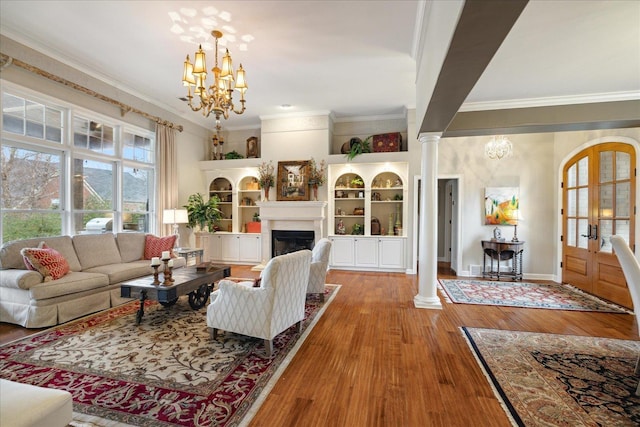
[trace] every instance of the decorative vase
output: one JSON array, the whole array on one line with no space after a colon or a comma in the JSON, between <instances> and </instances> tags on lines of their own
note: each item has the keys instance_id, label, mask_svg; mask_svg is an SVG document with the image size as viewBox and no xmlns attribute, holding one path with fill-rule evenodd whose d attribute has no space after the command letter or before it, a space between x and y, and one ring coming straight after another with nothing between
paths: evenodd
<instances>
[{"instance_id":1,"label":"decorative vase","mask_svg":"<svg viewBox=\"0 0 640 427\"><path fill-rule=\"evenodd\" d=\"M267 186L265 187L264 188L264 201L268 201L269 199L269 188L271 188Z\"/></svg>"},{"instance_id":2,"label":"decorative vase","mask_svg":"<svg viewBox=\"0 0 640 427\"><path fill-rule=\"evenodd\" d=\"M316 201L318 200L318 186L319 185L315 184L312 186L313 192L313 200Z\"/></svg>"}]
</instances>

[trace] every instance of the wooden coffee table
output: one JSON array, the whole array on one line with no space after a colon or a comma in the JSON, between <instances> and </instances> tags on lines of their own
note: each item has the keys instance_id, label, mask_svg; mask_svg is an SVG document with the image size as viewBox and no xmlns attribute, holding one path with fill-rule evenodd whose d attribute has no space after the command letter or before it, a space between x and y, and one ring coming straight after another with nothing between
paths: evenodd
<instances>
[{"instance_id":1,"label":"wooden coffee table","mask_svg":"<svg viewBox=\"0 0 640 427\"><path fill-rule=\"evenodd\" d=\"M140 324L144 313L144 301L148 299L155 300L166 307L174 305L180 296L188 294L190 307L195 310L202 308L206 303L215 282L226 277L230 276L231 267L227 265L211 265L207 271L197 271L195 266L182 268L173 270L172 277L174 281L171 285L153 285L153 275L146 276L138 279L127 281L121 283L121 296L125 298L139 298L140 306L136 316L136 325ZM163 280L162 273L158 279Z\"/></svg>"}]
</instances>

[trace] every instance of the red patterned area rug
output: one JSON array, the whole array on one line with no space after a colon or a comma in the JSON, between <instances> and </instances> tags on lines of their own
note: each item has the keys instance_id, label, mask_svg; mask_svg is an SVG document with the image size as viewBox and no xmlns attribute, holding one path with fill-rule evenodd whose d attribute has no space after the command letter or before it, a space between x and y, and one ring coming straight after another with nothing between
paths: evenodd
<instances>
[{"instance_id":1,"label":"red patterned area rug","mask_svg":"<svg viewBox=\"0 0 640 427\"><path fill-rule=\"evenodd\" d=\"M439 279L439 287L448 302L484 305L492 305L531 308L619 313L631 313L624 308L583 292L573 286L567 285L520 282L508 282L473 280Z\"/></svg>"},{"instance_id":2,"label":"red patterned area rug","mask_svg":"<svg viewBox=\"0 0 640 427\"><path fill-rule=\"evenodd\" d=\"M634 375L635 362L640 352L640 341L485 329L461 328L471 349L502 404L513 425L530 427L539 426L570 426L574 427L593 426L640 426L640 398L634 395L640 377Z\"/></svg>"},{"instance_id":3,"label":"red patterned area rug","mask_svg":"<svg viewBox=\"0 0 640 427\"><path fill-rule=\"evenodd\" d=\"M307 297L306 314L301 335L294 326L276 337L272 357L266 358L262 340L230 333L215 341L211 340L206 323L206 310L191 311L185 296L174 307L165 308L154 302L148 302L140 326L135 326L135 316L139 303L134 302L81 319L5 345L0 348L0 377L19 382L70 391L73 396L74 426L238 426L249 421L338 291L340 285L326 285L324 304L316 295Z\"/></svg>"}]
</instances>

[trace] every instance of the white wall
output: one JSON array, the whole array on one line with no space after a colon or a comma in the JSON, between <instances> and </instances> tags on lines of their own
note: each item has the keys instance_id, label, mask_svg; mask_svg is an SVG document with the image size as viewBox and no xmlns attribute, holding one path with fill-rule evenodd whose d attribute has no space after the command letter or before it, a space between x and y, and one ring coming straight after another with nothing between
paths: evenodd
<instances>
[{"instance_id":1,"label":"white wall","mask_svg":"<svg viewBox=\"0 0 640 427\"><path fill-rule=\"evenodd\" d=\"M521 209L524 219L518 227L518 238L526 242L523 270L528 278L560 280L559 256L561 248L558 226L560 222L559 173L563 161L569 153L592 140L605 137L626 137L640 140L640 129L612 130L515 135L508 136L513 144L514 156L500 160L491 160L484 157L484 146L489 137L444 138L439 142L438 175L457 174L462 175L463 193L459 195L462 211L460 226L462 262L460 274L469 274L469 265L482 265L482 254L480 240L492 237L493 226L484 225L483 209L484 187L509 186L519 186ZM513 235L513 226L502 226L502 235L509 238Z\"/></svg>"}]
</instances>

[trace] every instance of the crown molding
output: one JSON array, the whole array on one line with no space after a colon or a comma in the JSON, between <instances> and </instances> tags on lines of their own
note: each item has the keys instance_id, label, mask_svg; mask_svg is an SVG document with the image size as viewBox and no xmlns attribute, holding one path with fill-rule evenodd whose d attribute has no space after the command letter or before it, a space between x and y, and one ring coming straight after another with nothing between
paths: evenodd
<instances>
[{"instance_id":1,"label":"crown molding","mask_svg":"<svg viewBox=\"0 0 640 427\"><path fill-rule=\"evenodd\" d=\"M636 100L640 99L640 91L627 91L625 92L616 92L592 94L563 96L540 98L519 99L499 101L490 101L463 103L458 112L466 112L492 110L498 110L537 107L580 104Z\"/></svg>"}]
</instances>

